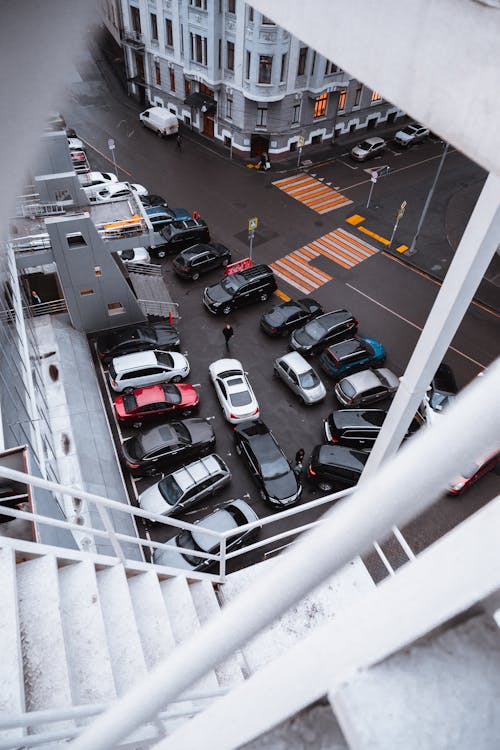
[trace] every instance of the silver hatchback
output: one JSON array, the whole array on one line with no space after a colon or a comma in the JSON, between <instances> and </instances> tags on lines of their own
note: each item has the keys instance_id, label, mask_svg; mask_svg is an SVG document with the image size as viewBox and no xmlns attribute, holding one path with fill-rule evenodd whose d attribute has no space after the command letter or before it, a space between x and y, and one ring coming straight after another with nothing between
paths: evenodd
<instances>
[{"instance_id":1,"label":"silver hatchback","mask_svg":"<svg viewBox=\"0 0 500 750\"><path fill-rule=\"evenodd\" d=\"M388 398L392 398L398 389L400 380L393 372L386 368L376 368L372 369L366 369L348 376L340 380L336 385L334 389L335 396L343 406L352 407L361 406Z\"/></svg>"},{"instance_id":2,"label":"silver hatchback","mask_svg":"<svg viewBox=\"0 0 500 750\"><path fill-rule=\"evenodd\" d=\"M275 359L273 374L283 380L293 392L297 394L304 405L311 405L322 401L326 395L326 391L325 387L315 371L307 361L297 352L292 352Z\"/></svg>"}]
</instances>

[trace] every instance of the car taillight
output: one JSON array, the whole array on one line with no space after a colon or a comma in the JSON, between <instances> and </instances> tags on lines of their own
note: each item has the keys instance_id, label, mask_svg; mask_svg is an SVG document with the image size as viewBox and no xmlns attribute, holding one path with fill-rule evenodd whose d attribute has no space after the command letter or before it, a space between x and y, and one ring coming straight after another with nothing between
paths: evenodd
<instances>
[{"instance_id":1,"label":"car taillight","mask_svg":"<svg viewBox=\"0 0 500 750\"><path fill-rule=\"evenodd\" d=\"M333 436L331 436L331 442L335 444L339 443L339 442L338 438L337 438Z\"/></svg>"},{"instance_id":2,"label":"car taillight","mask_svg":"<svg viewBox=\"0 0 500 750\"><path fill-rule=\"evenodd\" d=\"M355 318L354 323L357 328L359 325L359 323L357 319L356 320Z\"/></svg>"},{"instance_id":3,"label":"car taillight","mask_svg":"<svg viewBox=\"0 0 500 750\"><path fill-rule=\"evenodd\" d=\"M237 419L237 416L235 414L231 413L230 414L230 418L233 419Z\"/></svg>"},{"instance_id":4,"label":"car taillight","mask_svg":"<svg viewBox=\"0 0 500 750\"><path fill-rule=\"evenodd\" d=\"M259 407L257 407L254 412L254 414L258 414L259 412Z\"/></svg>"},{"instance_id":5,"label":"car taillight","mask_svg":"<svg viewBox=\"0 0 500 750\"><path fill-rule=\"evenodd\" d=\"M140 465L138 464L133 464L127 461L126 460L126 464L129 469L139 469L140 467Z\"/></svg>"},{"instance_id":6,"label":"car taillight","mask_svg":"<svg viewBox=\"0 0 500 750\"><path fill-rule=\"evenodd\" d=\"M105 358L106 354L104 353L100 353L99 355L101 359L104 358Z\"/></svg>"},{"instance_id":7,"label":"car taillight","mask_svg":"<svg viewBox=\"0 0 500 750\"><path fill-rule=\"evenodd\" d=\"M312 469L311 464L308 469L309 473L311 476L315 476L316 474L316 472Z\"/></svg>"},{"instance_id":8,"label":"car taillight","mask_svg":"<svg viewBox=\"0 0 500 750\"><path fill-rule=\"evenodd\" d=\"M112 385L115 386L117 385L117 381L116 380L112 380Z\"/></svg>"}]
</instances>

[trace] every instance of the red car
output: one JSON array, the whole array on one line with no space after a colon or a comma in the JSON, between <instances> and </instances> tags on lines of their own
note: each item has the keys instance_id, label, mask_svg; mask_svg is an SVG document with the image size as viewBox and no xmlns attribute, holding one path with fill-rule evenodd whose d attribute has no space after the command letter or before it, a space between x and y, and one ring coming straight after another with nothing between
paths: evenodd
<instances>
[{"instance_id":1,"label":"red car","mask_svg":"<svg viewBox=\"0 0 500 750\"><path fill-rule=\"evenodd\" d=\"M159 384L136 389L128 393L124 393L116 398L114 403L115 411L118 421L125 423L131 423L135 426L140 426L142 422L165 418L171 416L186 416L199 406L199 394L191 384Z\"/></svg>"},{"instance_id":2,"label":"red car","mask_svg":"<svg viewBox=\"0 0 500 750\"><path fill-rule=\"evenodd\" d=\"M475 462L448 486L448 493L455 495L459 494L484 474L492 470L500 459L500 451L495 451L494 453L480 459Z\"/></svg>"}]
</instances>

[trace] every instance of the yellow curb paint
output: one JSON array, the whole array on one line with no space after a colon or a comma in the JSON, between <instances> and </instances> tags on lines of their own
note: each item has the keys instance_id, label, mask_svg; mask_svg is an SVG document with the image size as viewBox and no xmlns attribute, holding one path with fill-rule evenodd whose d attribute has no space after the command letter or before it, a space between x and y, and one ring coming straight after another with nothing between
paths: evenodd
<instances>
[{"instance_id":1,"label":"yellow curb paint","mask_svg":"<svg viewBox=\"0 0 500 750\"><path fill-rule=\"evenodd\" d=\"M390 240L387 239L363 227L358 227L358 230L373 238L383 244L387 246L390 244Z\"/></svg>"},{"instance_id":2,"label":"yellow curb paint","mask_svg":"<svg viewBox=\"0 0 500 750\"><path fill-rule=\"evenodd\" d=\"M275 290L274 294L286 302L291 300L291 298L283 292L281 290L277 289L278 290Z\"/></svg>"},{"instance_id":3,"label":"yellow curb paint","mask_svg":"<svg viewBox=\"0 0 500 750\"><path fill-rule=\"evenodd\" d=\"M408 251L408 246L404 245L403 245L396 247L396 251L400 253L404 253L407 249Z\"/></svg>"},{"instance_id":4,"label":"yellow curb paint","mask_svg":"<svg viewBox=\"0 0 500 750\"><path fill-rule=\"evenodd\" d=\"M364 221L364 217L360 215L356 214L346 219L346 222L352 225L356 225Z\"/></svg>"}]
</instances>

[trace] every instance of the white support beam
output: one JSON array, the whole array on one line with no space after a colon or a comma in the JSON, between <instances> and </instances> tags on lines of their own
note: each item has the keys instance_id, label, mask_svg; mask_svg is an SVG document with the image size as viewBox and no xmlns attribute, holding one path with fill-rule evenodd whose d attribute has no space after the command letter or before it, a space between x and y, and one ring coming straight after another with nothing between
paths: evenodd
<instances>
[{"instance_id":1,"label":"white support beam","mask_svg":"<svg viewBox=\"0 0 500 750\"><path fill-rule=\"evenodd\" d=\"M487 170L500 176L500 154L496 124L500 120L500 11L497 0L399 0L316 0L312 3L291 2L287 0L253 0L252 5L360 81L381 93L383 97L423 123Z\"/></svg>"}]
</instances>

